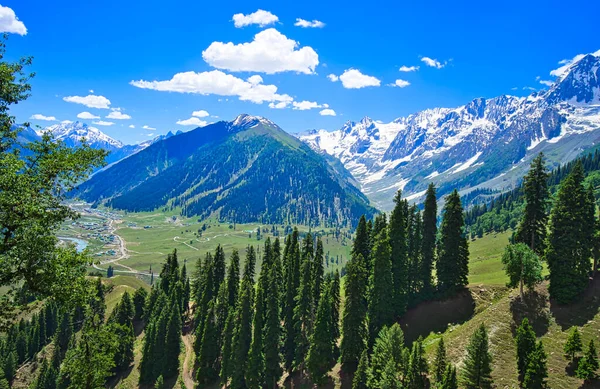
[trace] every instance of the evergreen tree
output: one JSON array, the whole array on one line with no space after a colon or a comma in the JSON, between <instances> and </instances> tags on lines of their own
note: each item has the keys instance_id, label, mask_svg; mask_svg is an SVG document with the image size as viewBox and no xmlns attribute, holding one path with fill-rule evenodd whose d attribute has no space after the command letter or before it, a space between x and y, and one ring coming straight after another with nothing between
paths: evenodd
<instances>
[{"instance_id":1,"label":"evergreen tree","mask_svg":"<svg viewBox=\"0 0 600 389\"><path fill-rule=\"evenodd\" d=\"M156 380L154 385L154 389L164 389L164 380L162 375L160 375Z\"/></svg>"},{"instance_id":2,"label":"evergreen tree","mask_svg":"<svg viewBox=\"0 0 600 389\"><path fill-rule=\"evenodd\" d=\"M596 377L596 373L599 367L598 357L597 353L593 339L591 339L587 349L579 363L576 372L577 377L586 381L590 380Z\"/></svg>"},{"instance_id":3,"label":"evergreen tree","mask_svg":"<svg viewBox=\"0 0 600 389\"><path fill-rule=\"evenodd\" d=\"M421 296L425 300L431 298L433 294L433 285L432 276L433 266L435 262L435 252L437 232L437 202L435 185L432 182L428 187L424 204L423 217L422 247L421 250L422 255L421 259L422 263L420 269L420 279L422 286Z\"/></svg>"},{"instance_id":4,"label":"evergreen tree","mask_svg":"<svg viewBox=\"0 0 600 389\"><path fill-rule=\"evenodd\" d=\"M313 296L312 292L313 256L313 241L312 236L309 232L303 241L302 248L302 258L300 282L295 300L294 318L296 339L295 344L295 349L294 366L302 370L309 347L309 341L313 326Z\"/></svg>"},{"instance_id":5,"label":"evergreen tree","mask_svg":"<svg viewBox=\"0 0 600 389\"><path fill-rule=\"evenodd\" d=\"M200 351L198 358L198 370L196 375L196 379L200 385L205 386L213 382L217 379L219 374L218 365L219 351L218 344L219 334L217 328L217 324L216 305L214 300L209 303L209 311L207 315Z\"/></svg>"},{"instance_id":6,"label":"evergreen tree","mask_svg":"<svg viewBox=\"0 0 600 389\"><path fill-rule=\"evenodd\" d=\"M406 386L410 389L423 389L427 388L428 383L427 379L428 367L427 361L424 355L424 351L421 338L413 343L412 350L410 357L407 377L406 378L408 385Z\"/></svg>"},{"instance_id":7,"label":"evergreen tree","mask_svg":"<svg viewBox=\"0 0 600 389\"><path fill-rule=\"evenodd\" d=\"M439 252L437 266L438 289L445 294L451 294L467 285L468 281L468 244L463 230L464 224L464 218L462 204L458 193L455 189L446 199L440 233Z\"/></svg>"},{"instance_id":8,"label":"evergreen tree","mask_svg":"<svg viewBox=\"0 0 600 389\"><path fill-rule=\"evenodd\" d=\"M458 389L458 384L456 368L450 365L447 365L443 380L439 389Z\"/></svg>"},{"instance_id":9,"label":"evergreen tree","mask_svg":"<svg viewBox=\"0 0 600 389\"><path fill-rule=\"evenodd\" d=\"M7 379L4 378L0 378L0 389L10 389L10 385Z\"/></svg>"},{"instance_id":10,"label":"evergreen tree","mask_svg":"<svg viewBox=\"0 0 600 389\"><path fill-rule=\"evenodd\" d=\"M520 295L522 300L524 286L528 286L528 289L532 289L543 280L542 273L542 265L541 260L535 252L531 250L528 246L522 243L520 243L506 246L505 250L502 257L502 261L504 269L509 277L508 287L514 287L519 286Z\"/></svg>"},{"instance_id":11,"label":"evergreen tree","mask_svg":"<svg viewBox=\"0 0 600 389\"><path fill-rule=\"evenodd\" d=\"M359 253L362 257L364 268L368 275L371 271L370 252L371 248L370 242L371 232L367 228L367 224L366 220L365 215L362 215L359 221L356 231L356 235L351 253L353 257L357 257Z\"/></svg>"},{"instance_id":12,"label":"evergreen tree","mask_svg":"<svg viewBox=\"0 0 600 389\"><path fill-rule=\"evenodd\" d=\"M319 302L314 332L310 340L310 348L308 352L306 364L309 373L313 381L318 385L323 384L327 373L333 365L335 361L334 354L334 348L335 340L331 332L332 308L331 283L328 283Z\"/></svg>"},{"instance_id":13,"label":"evergreen tree","mask_svg":"<svg viewBox=\"0 0 600 389\"><path fill-rule=\"evenodd\" d=\"M253 315L254 293L253 284L250 278L245 277L241 285L239 300L237 307L236 320L236 328L234 333L233 346L232 381L231 385L233 389L242 389L246 387L246 380L245 380L247 361L252 339L252 327ZM248 271L255 272L249 266L245 266Z\"/></svg>"},{"instance_id":14,"label":"evergreen tree","mask_svg":"<svg viewBox=\"0 0 600 389\"><path fill-rule=\"evenodd\" d=\"M564 354L569 357L570 361L574 361L577 353L583 351L583 346L580 333L577 327L572 327L565 345L564 348Z\"/></svg>"},{"instance_id":15,"label":"evergreen tree","mask_svg":"<svg viewBox=\"0 0 600 389\"><path fill-rule=\"evenodd\" d=\"M234 249L231 256L229 265L227 273L227 291L228 305L230 308L234 308L238 300L239 287L240 281L240 262L239 255L238 251Z\"/></svg>"},{"instance_id":16,"label":"evergreen tree","mask_svg":"<svg viewBox=\"0 0 600 389\"><path fill-rule=\"evenodd\" d=\"M264 303L264 293L263 286L259 283L256 292L252 342L250 347L248 359L248 365L246 377L246 381L249 388L258 388L264 385L265 366L264 347L263 339L264 321L265 310ZM261 271L261 276L269 271Z\"/></svg>"},{"instance_id":17,"label":"evergreen tree","mask_svg":"<svg viewBox=\"0 0 600 389\"><path fill-rule=\"evenodd\" d=\"M489 348L487 331L483 323L473 334L467 347L467 353L462 373L462 383L465 389L487 389L492 387L491 369L491 356L489 352Z\"/></svg>"},{"instance_id":18,"label":"evergreen tree","mask_svg":"<svg viewBox=\"0 0 600 389\"><path fill-rule=\"evenodd\" d=\"M265 316L264 341L264 361L265 365L264 382L267 387L275 388L282 374L281 363L280 345L281 335L281 327L279 307L279 299L280 293L278 287L279 270L275 257L274 262L269 270L267 282L270 286L268 290L268 294L265 298L266 309Z\"/></svg>"},{"instance_id":19,"label":"evergreen tree","mask_svg":"<svg viewBox=\"0 0 600 389\"><path fill-rule=\"evenodd\" d=\"M532 162L528 174L524 177L522 187L525 199L525 209L515 235L515 241L518 243L523 243L539 255L543 255L547 228L547 211L549 195L548 186L548 179L549 175L545 166L543 153L540 153Z\"/></svg>"},{"instance_id":20,"label":"evergreen tree","mask_svg":"<svg viewBox=\"0 0 600 389\"><path fill-rule=\"evenodd\" d=\"M181 337L182 331L181 314L179 310L179 306L173 298L171 300L171 307L166 330L164 353L164 358L163 377L170 378L177 375L179 367L179 356L181 349Z\"/></svg>"},{"instance_id":21,"label":"evergreen tree","mask_svg":"<svg viewBox=\"0 0 600 389\"><path fill-rule=\"evenodd\" d=\"M248 245L246 252L246 258L244 268L243 279L248 280L252 283L254 283L255 276L256 258L256 253L254 248L252 245Z\"/></svg>"},{"instance_id":22,"label":"evergreen tree","mask_svg":"<svg viewBox=\"0 0 600 389\"><path fill-rule=\"evenodd\" d=\"M134 319L139 320L144 316L144 308L148 294L145 288L138 288L135 292L133 296L134 314Z\"/></svg>"},{"instance_id":23,"label":"evergreen tree","mask_svg":"<svg viewBox=\"0 0 600 389\"><path fill-rule=\"evenodd\" d=\"M369 382L371 381L370 376L370 370L368 354L366 348L362 353L357 369L354 375L352 385L352 389L370 389Z\"/></svg>"},{"instance_id":24,"label":"evergreen tree","mask_svg":"<svg viewBox=\"0 0 600 389\"><path fill-rule=\"evenodd\" d=\"M436 348L436 352L434 361L433 365L432 374L434 378L436 383L442 383L446 374L447 366L448 366L447 359L446 349L445 347L444 338L440 338L440 339Z\"/></svg>"},{"instance_id":25,"label":"evergreen tree","mask_svg":"<svg viewBox=\"0 0 600 389\"><path fill-rule=\"evenodd\" d=\"M377 335L383 326L390 325L394 319L394 302L392 293L389 292L393 290L392 267L390 259L390 244L386 229L384 229L376 236L372 252L373 260L373 272L370 278L369 313L369 324L370 344L373 344Z\"/></svg>"},{"instance_id":26,"label":"evergreen tree","mask_svg":"<svg viewBox=\"0 0 600 389\"><path fill-rule=\"evenodd\" d=\"M221 367L220 372L221 384L226 384L229 378L231 378L233 367L233 349L232 351L233 343L233 338L235 323L236 314L234 310L230 310L228 314L225 324L224 330L222 335L223 343L221 351Z\"/></svg>"},{"instance_id":27,"label":"evergreen tree","mask_svg":"<svg viewBox=\"0 0 600 389\"><path fill-rule=\"evenodd\" d=\"M366 270L364 266L365 261L360 253L353 255L352 259L348 262L345 283L345 300L343 308L342 323L341 360L343 368L348 372L352 372L356 369L361 355L366 346L365 342L368 335L366 317L367 317L366 288Z\"/></svg>"},{"instance_id":28,"label":"evergreen tree","mask_svg":"<svg viewBox=\"0 0 600 389\"><path fill-rule=\"evenodd\" d=\"M338 341L341 335L340 332L340 306L341 302L340 293L340 273L336 270L333 277L330 281L331 285L331 292L332 306L331 311L332 315L330 332L334 340L334 357L336 361L339 356L340 351L339 350Z\"/></svg>"},{"instance_id":29,"label":"evergreen tree","mask_svg":"<svg viewBox=\"0 0 600 389\"><path fill-rule=\"evenodd\" d=\"M534 331L527 318L524 318L516 331L515 340L517 352L517 365L520 381L525 377L526 370L528 367L530 355L536 348L536 336Z\"/></svg>"},{"instance_id":30,"label":"evergreen tree","mask_svg":"<svg viewBox=\"0 0 600 389\"><path fill-rule=\"evenodd\" d=\"M407 271L408 283L408 293L407 300L412 306L422 298L421 293L423 288L422 275L424 272L422 268L423 265L421 256L422 236L423 225L422 223L421 214L416 205L412 205L409 209L407 219L408 223L407 227L408 245L408 267Z\"/></svg>"},{"instance_id":31,"label":"evergreen tree","mask_svg":"<svg viewBox=\"0 0 600 389\"><path fill-rule=\"evenodd\" d=\"M324 267L323 263L324 259L324 254L323 243L320 237L317 238L316 249L314 259L312 279L312 288L313 300L312 305L315 311L318 307L321 294L324 277Z\"/></svg>"},{"instance_id":32,"label":"evergreen tree","mask_svg":"<svg viewBox=\"0 0 600 389\"><path fill-rule=\"evenodd\" d=\"M297 327L294 320L294 315L296 304L296 296L300 282L300 252L298 238L298 231L295 227L292 234L287 240L284 260L285 266L285 276L286 280L285 285L285 303L283 308L284 334L284 342L283 349L285 369L291 373L296 352Z\"/></svg>"},{"instance_id":33,"label":"evergreen tree","mask_svg":"<svg viewBox=\"0 0 600 389\"><path fill-rule=\"evenodd\" d=\"M546 259L550 272L550 282L549 289L550 297L562 304L573 301L587 287L591 265L591 252L595 225L594 220L594 206L583 185L584 175L583 167L580 161L574 167L572 171L562 182L558 191L551 213L549 233L547 241Z\"/></svg>"},{"instance_id":34,"label":"evergreen tree","mask_svg":"<svg viewBox=\"0 0 600 389\"><path fill-rule=\"evenodd\" d=\"M408 272L409 268L407 227L408 221L407 202L401 198L401 190L398 191L394 198L395 205L390 217L389 230L389 244L391 248L390 256L391 260L392 285L385 285L386 288L392 286L387 290L386 294L392 293L393 314L398 318L406 311L408 300L408 291L409 285ZM374 267L376 267L377 258L374 251L373 256ZM378 238L376 235L373 250L377 247L377 242ZM372 333L372 337L379 331L379 328L375 328L376 333Z\"/></svg>"},{"instance_id":35,"label":"evergreen tree","mask_svg":"<svg viewBox=\"0 0 600 389\"><path fill-rule=\"evenodd\" d=\"M105 301L105 292L103 284L102 286L101 278L97 276L94 286L94 291L91 297L90 306L93 315L98 315L101 321L104 321L105 317L106 306Z\"/></svg>"},{"instance_id":36,"label":"evergreen tree","mask_svg":"<svg viewBox=\"0 0 600 389\"><path fill-rule=\"evenodd\" d=\"M396 323L390 327L383 327L379 333L374 345L371 359L370 380L369 386L373 388L387 388L390 383L395 382L395 385L399 385L399 379L407 370L410 356L406 356L404 345L404 336L399 324Z\"/></svg>"},{"instance_id":37,"label":"evergreen tree","mask_svg":"<svg viewBox=\"0 0 600 389\"><path fill-rule=\"evenodd\" d=\"M547 387L546 383L546 379L548 375L547 368L547 357L541 341L540 341L529 354L527 366L524 376L523 385L523 389L544 389Z\"/></svg>"}]
</instances>

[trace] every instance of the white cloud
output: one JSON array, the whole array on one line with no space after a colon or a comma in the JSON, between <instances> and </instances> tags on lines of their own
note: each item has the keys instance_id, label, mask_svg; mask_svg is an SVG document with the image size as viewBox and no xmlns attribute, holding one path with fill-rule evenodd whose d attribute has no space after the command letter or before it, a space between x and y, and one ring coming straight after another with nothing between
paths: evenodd
<instances>
[{"instance_id":1,"label":"white cloud","mask_svg":"<svg viewBox=\"0 0 600 389\"><path fill-rule=\"evenodd\" d=\"M444 68L442 67L446 66L447 62L442 63L436 59L433 59L429 57L423 57L422 56L421 61L424 62L427 66L432 67L439 69Z\"/></svg>"},{"instance_id":2,"label":"white cloud","mask_svg":"<svg viewBox=\"0 0 600 389\"><path fill-rule=\"evenodd\" d=\"M129 124L129 128L133 128L131 129L135 128L135 125L131 124L130 126Z\"/></svg>"},{"instance_id":3,"label":"white cloud","mask_svg":"<svg viewBox=\"0 0 600 389\"><path fill-rule=\"evenodd\" d=\"M18 34L23 36L27 34L27 29L23 23L17 17L15 13L11 8L2 6L0 4L0 32L5 33L13 33Z\"/></svg>"},{"instance_id":4,"label":"white cloud","mask_svg":"<svg viewBox=\"0 0 600 389\"><path fill-rule=\"evenodd\" d=\"M93 124L103 126L111 126L115 124L114 122L105 121L99 120L101 121L95 121L91 123Z\"/></svg>"},{"instance_id":5,"label":"white cloud","mask_svg":"<svg viewBox=\"0 0 600 389\"><path fill-rule=\"evenodd\" d=\"M316 102L306 101L307 100L299 102L294 101L292 104L293 105L293 109L300 110L309 110L315 108L320 108L324 107Z\"/></svg>"},{"instance_id":6,"label":"white cloud","mask_svg":"<svg viewBox=\"0 0 600 389\"><path fill-rule=\"evenodd\" d=\"M109 119L113 119L122 120L131 119L131 116L126 114L124 114L118 110L113 110L111 113L110 111L109 115L105 117Z\"/></svg>"},{"instance_id":7,"label":"white cloud","mask_svg":"<svg viewBox=\"0 0 600 389\"><path fill-rule=\"evenodd\" d=\"M318 20L315 20L309 21L299 18L297 18L295 23L294 25L299 27L306 28L323 28L326 24Z\"/></svg>"},{"instance_id":8,"label":"white cloud","mask_svg":"<svg viewBox=\"0 0 600 389\"><path fill-rule=\"evenodd\" d=\"M281 101L283 102L273 103L274 102L269 103L269 108L276 109L282 109L286 108L289 104L289 102L285 101Z\"/></svg>"},{"instance_id":9,"label":"white cloud","mask_svg":"<svg viewBox=\"0 0 600 389\"><path fill-rule=\"evenodd\" d=\"M240 13L233 15L233 19L235 27L239 28L247 26L252 24L256 24L262 27L278 22L278 17L270 12L259 9L255 12L247 15Z\"/></svg>"},{"instance_id":10,"label":"white cloud","mask_svg":"<svg viewBox=\"0 0 600 389\"><path fill-rule=\"evenodd\" d=\"M319 112L319 114L322 116L336 116L336 112L332 109L324 109Z\"/></svg>"},{"instance_id":11,"label":"white cloud","mask_svg":"<svg viewBox=\"0 0 600 389\"><path fill-rule=\"evenodd\" d=\"M366 87L375 86L380 86L380 80L375 77L363 74L359 70L355 69L349 69L344 71L344 72L339 78L341 81L344 88L351 89L358 89Z\"/></svg>"},{"instance_id":12,"label":"white cloud","mask_svg":"<svg viewBox=\"0 0 600 389\"><path fill-rule=\"evenodd\" d=\"M209 113L205 110L200 110L192 112L192 116L195 117L201 118L210 116L209 115Z\"/></svg>"},{"instance_id":13,"label":"white cloud","mask_svg":"<svg viewBox=\"0 0 600 389\"><path fill-rule=\"evenodd\" d=\"M418 66L412 66L408 67L404 65L399 68L400 73L401 72L413 72L418 71L420 67Z\"/></svg>"},{"instance_id":14,"label":"white cloud","mask_svg":"<svg viewBox=\"0 0 600 389\"><path fill-rule=\"evenodd\" d=\"M84 97L80 96L68 96L63 98L64 101L74 103L81 104L91 108L105 109L109 109L111 102L106 97L102 96L93 95L89 95Z\"/></svg>"},{"instance_id":15,"label":"white cloud","mask_svg":"<svg viewBox=\"0 0 600 389\"><path fill-rule=\"evenodd\" d=\"M207 125L208 124L206 121L202 120L197 117L191 117L191 118L183 120L178 120L175 124L186 126L197 126L202 127Z\"/></svg>"},{"instance_id":16,"label":"white cloud","mask_svg":"<svg viewBox=\"0 0 600 389\"><path fill-rule=\"evenodd\" d=\"M392 86L402 88L406 87L410 85L410 82L401 79L397 79L395 82L395 83L389 85Z\"/></svg>"},{"instance_id":17,"label":"white cloud","mask_svg":"<svg viewBox=\"0 0 600 389\"><path fill-rule=\"evenodd\" d=\"M145 125L141 128L152 131L156 130L156 128L151 127L147 125Z\"/></svg>"},{"instance_id":18,"label":"white cloud","mask_svg":"<svg viewBox=\"0 0 600 389\"><path fill-rule=\"evenodd\" d=\"M286 94L278 94L276 85L254 84L218 70L213 71L197 73L193 71L175 74L171 80L161 81L131 81L130 84L139 88L184 93L190 93L206 95L237 96L241 100L255 102L253 103L292 101L292 97Z\"/></svg>"},{"instance_id":19,"label":"white cloud","mask_svg":"<svg viewBox=\"0 0 600 389\"><path fill-rule=\"evenodd\" d=\"M62 123L60 124L70 124L74 122L70 120L64 120L60 122Z\"/></svg>"},{"instance_id":20,"label":"white cloud","mask_svg":"<svg viewBox=\"0 0 600 389\"><path fill-rule=\"evenodd\" d=\"M92 113L85 111L86 112L82 112L77 115L77 118L82 119L91 120L96 119L100 119L100 117L92 114Z\"/></svg>"},{"instance_id":21,"label":"white cloud","mask_svg":"<svg viewBox=\"0 0 600 389\"><path fill-rule=\"evenodd\" d=\"M94 94L94 90L92 88L91 90L90 88L89 93Z\"/></svg>"},{"instance_id":22,"label":"white cloud","mask_svg":"<svg viewBox=\"0 0 600 389\"><path fill-rule=\"evenodd\" d=\"M33 120L51 121L55 121L57 120L56 117L52 116L46 116L42 114L34 114L29 118Z\"/></svg>"},{"instance_id":23,"label":"white cloud","mask_svg":"<svg viewBox=\"0 0 600 389\"><path fill-rule=\"evenodd\" d=\"M531 91L536 91L537 89L533 87L529 86L526 86L521 89Z\"/></svg>"},{"instance_id":24,"label":"white cloud","mask_svg":"<svg viewBox=\"0 0 600 389\"><path fill-rule=\"evenodd\" d=\"M309 74L313 74L319 62L317 53L309 45L298 49L299 43L285 36L272 27L256 34L252 42L239 44L218 42L213 42L202 54L203 59L210 65L216 68L236 71L261 72L271 74L288 71Z\"/></svg>"},{"instance_id":25,"label":"white cloud","mask_svg":"<svg viewBox=\"0 0 600 389\"><path fill-rule=\"evenodd\" d=\"M573 65L582 59L588 54L579 54L571 59L564 59L558 62L561 66L558 68L551 71L550 75L557 77L561 77L565 75L571 67ZM600 50L590 54L600 58Z\"/></svg>"},{"instance_id":26,"label":"white cloud","mask_svg":"<svg viewBox=\"0 0 600 389\"><path fill-rule=\"evenodd\" d=\"M263 82L263 78L259 75L253 75L248 78L247 81L253 85L257 85L262 83Z\"/></svg>"},{"instance_id":27,"label":"white cloud","mask_svg":"<svg viewBox=\"0 0 600 389\"><path fill-rule=\"evenodd\" d=\"M330 81L335 82L336 82L340 79L339 78L337 75L333 74L329 74L327 77Z\"/></svg>"}]
</instances>

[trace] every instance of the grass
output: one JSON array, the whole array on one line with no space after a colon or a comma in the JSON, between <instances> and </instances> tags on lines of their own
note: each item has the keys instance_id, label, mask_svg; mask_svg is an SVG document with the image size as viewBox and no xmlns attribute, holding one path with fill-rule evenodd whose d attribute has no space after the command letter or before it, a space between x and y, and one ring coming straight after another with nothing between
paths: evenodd
<instances>
[{"instance_id":1,"label":"grass","mask_svg":"<svg viewBox=\"0 0 600 389\"><path fill-rule=\"evenodd\" d=\"M502 268L501 257L504 249L509 241L512 231L486 235L482 238L469 242L470 259L469 268L469 281L470 285L504 285L508 282L508 278Z\"/></svg>"}]
</instances>

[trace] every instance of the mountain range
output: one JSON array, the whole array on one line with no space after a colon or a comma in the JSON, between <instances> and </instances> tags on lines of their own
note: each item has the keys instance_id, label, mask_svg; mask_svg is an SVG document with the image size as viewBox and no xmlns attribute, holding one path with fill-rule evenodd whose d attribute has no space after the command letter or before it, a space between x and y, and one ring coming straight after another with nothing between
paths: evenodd
<instances>
[{"instance_id":1,"label":"mountain range","mask_svg":"<svg viewBox=\"0 0 600 389\"><path fill-rule=\"evenodd\" d=\"M479 187L501 191L511 188L521 179L534 155L544 152L551 167L567 162L600 141L600 91L600 57L590 54L571 64L547 91L536 92L524 98L506 95L493 98L477 98L458 108L432 108L384 123L366 117L358 122L347 122L341 129L330 132L323 130L306 132L298 137L315 150L338 158L360 183L362 191L382 210L391 210L393 195L400 188L405 196L414 201L421 199L429 182L434 182L442 196L457 187L465 193Z\"/></svg>"},{"instance_id":2,"label":"mountain range","mask_svg":"<svg viewBox=\"0 0 600 389\"><path fill-rule=\"evenodd\" d=\"M183 215L200 217L218 216L222 221L303 224L315 226L348 226L356 224L362 214L372 215L376 210L369 205L368 200L355 185L355 181L338 160L319 154L295 137L287 133L268 119L240 114L235 120L219 122L155 142L93 176L81 185L75 195L85 200L128 211L179 210Z\"/></svg>"}]
</instances>

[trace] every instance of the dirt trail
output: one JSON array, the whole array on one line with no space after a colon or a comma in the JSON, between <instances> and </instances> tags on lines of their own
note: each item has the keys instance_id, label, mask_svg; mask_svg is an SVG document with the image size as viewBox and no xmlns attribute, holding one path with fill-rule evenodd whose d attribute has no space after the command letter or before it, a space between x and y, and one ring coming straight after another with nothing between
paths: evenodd
<instances>
[{"instance_id":1,"label":"dirt trail","mask_svg":"<svg viewBox=\"0 0 600 389\"><path fill-rule=\"evenodd\" d=\"M195 383L192 377L194 361L193 362L192 358L194 354L193 349L192 336L191 329L189 323L184 329L183 342L185 346L185 358L183 364L182 376L187 389L195 389Z\"/></svg>"}]
</instances>

